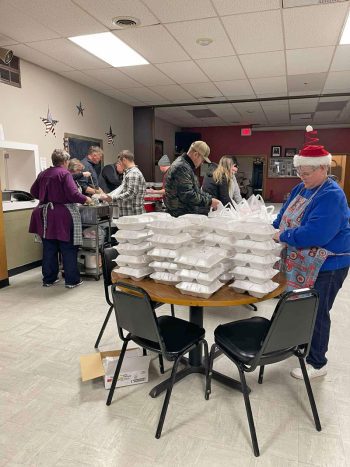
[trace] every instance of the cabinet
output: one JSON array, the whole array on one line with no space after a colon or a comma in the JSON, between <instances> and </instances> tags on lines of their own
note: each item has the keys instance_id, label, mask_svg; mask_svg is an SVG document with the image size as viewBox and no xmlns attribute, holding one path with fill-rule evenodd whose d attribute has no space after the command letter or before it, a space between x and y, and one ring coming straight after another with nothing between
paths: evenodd
<instances>
[{"instance_id":1,"label":"cabinet","mask_svg":"<svg viewBox=\"0 0 350 467\"><path fill-rule=\"evenodd\" d=\"M90 206L80 206L80 212L82 221L83 235L83 245L79 248L78 257L78 264L81 275L92 276L98 281L102 273L101 257L105 242L110 242L111 238L111 208L107 203L106 205ZM90 237L84 237L84 230L89 229Z\"/></svg>"}]
</instances>

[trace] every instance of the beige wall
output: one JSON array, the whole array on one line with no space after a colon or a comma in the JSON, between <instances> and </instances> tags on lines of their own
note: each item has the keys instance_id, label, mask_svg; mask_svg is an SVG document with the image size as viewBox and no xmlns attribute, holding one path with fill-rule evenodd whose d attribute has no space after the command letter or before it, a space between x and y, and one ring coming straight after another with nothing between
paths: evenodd
<instances>
[{"instance_id":1,"label":"beige wall","mask_svg":"<svg viewBox=\"0 0 350 467\"><path fill-rule=\"evenodd\" d=\"M39 145L39 157L46 157L49 166L52 149L63 147L63 137L65 132L85 136L103 139L105 155L105 163L110 163L114 161L116 153L122 149L128 148L133 150L133 114L132 107L61 76L25 61L21 59L21 71L22 89L0 83L0 122L3 126L6 140ZM40 118L47 115L48 104L54 119L60 120L56 126L56 139L51 133L45 136L45 127ZM116 136L114 145L108 145L105 133L109 130L110 124ZM83 117L79 116L76 107L80 101L85 109Z\"/></svg>"}]
</instances>

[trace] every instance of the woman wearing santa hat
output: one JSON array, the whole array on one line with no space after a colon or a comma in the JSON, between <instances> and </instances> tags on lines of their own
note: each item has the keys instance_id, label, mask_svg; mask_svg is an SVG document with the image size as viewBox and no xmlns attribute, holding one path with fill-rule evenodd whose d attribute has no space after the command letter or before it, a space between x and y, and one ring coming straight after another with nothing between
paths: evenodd
<instances>
[{"instance_id":1,"label":"woman wearing santa hat","mask_svg":"<svg viewBox=\"0 0 350 467\"><path fill-rule=\"evenodd\" d=\"M312 287L319 292L319 303L313 337L309 354L307 358L307 371L310 379L327 374L327 362L326 353L328 349L330 330L330 312L337 294L347 276L350 264L350 232L348 204L344 193L334 180L328 177L328 172L332 159L331 154L322 146L317 145L318 140L316 136L317 132L308 126L307 142L299 153L294 156L294 165L302 182L295 187L272 225L280 230L275 235L275 240L287 244L281 255L280 268L286 274L288 290ZM290 373L294 378L303 379L301 368L296 368Z\"/></svg>"}]
</instances>

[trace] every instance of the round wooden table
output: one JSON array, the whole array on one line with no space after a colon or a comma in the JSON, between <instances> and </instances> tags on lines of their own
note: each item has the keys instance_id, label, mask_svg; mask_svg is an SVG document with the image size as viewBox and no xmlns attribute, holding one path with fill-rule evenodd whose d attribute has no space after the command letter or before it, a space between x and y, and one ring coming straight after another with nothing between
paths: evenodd
<instances>
[{"instance_id":1,"label":"round wooden table","mask_svg":"<svg viewBox=\"0 0 350 467\"><path fill-rule=\"evenodd\" d=\"M138 281L130 279L122 278L114 271L112 271L112 283L122 282L139 287L146 291L153 302L187 306L189 307L189 321L203 328L203 311L204 307L231 307L243 305L250 305L276 297L284 292L286 284L285 278L283 274L279 273L272 279L279 284L275 290L261 298L256 298L246 294L237 293L231 288L226 285L207 299L182 294L175 286L168 285L157 283L148 278ZM176 382L180 380L189 374L196 373L205 374L205 368L203 364L202 348L198 347L189 353L189 359L183 360L187 367L176 374ZM213 378L236 389L241 390L241 383L220 373L213 371ZM165 380L150 391L151 397L155 397L168 388L168 380Z\"/></svg>"}]
</instances>

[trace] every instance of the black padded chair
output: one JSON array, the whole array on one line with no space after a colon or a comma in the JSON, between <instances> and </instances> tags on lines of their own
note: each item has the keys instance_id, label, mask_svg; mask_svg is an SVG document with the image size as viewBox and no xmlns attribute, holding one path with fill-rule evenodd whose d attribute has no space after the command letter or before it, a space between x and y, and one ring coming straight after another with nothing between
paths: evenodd
<instances>
[{"instance_id":1,"label":"black padded chair","mask_svg":"<svg viewBox=\"0 0 350 467\"><path fill-rule=\"evenodd\" d=\"M192 323L169 315L157 317L155 313L154 306L149 296L142 288L118 281L112 290L115 313L119 336L123 343L122 348L106 404L111 404L124 356L129 342L132 341L144 348L162 355L166 360L174 362L159 421L155 437L160 438L170 398L175 380L176 372L182 357L197 346L202 343L205 351L206 373L206 379L208 375L208 344L204 338L206 330ZM125 337L124 330L128 333Z\"/></svg>"},{"instance_id":2,"label":"black padded chair","mask_svg":"<svg viewBox=\"0 0 350 467\"><path fill-rule=\"evenodd\" d=\"M259 456L259 449L249 397L249 391L245 378L245 372L251 372L260 366L258 383L262 384L265 365L279 362L293 356L298 358L302 372L317 431L321 431L321 426L304 360L309 351L318 307L318 293L311 289L301 289L296 291L285 293L279 301L272 316L271 320L261 317L255 317L220 325L214 330L215 342L211 349L209 363L209 377L207 381L206 399L208 399L211 392L211 375L215 351L217 347L236 365L239 372L253 447L255 456Z\"/></svg>"},{"instance_id":3,"label":"black padded chair","mask_svg":"<svg viewBox=\"0 0 350 467\"><path fill-rule=\"evenodd\" d=\"M109 320L114 306L110 296L110 292L109 291L112 284L111 276L112 270L116 267L116 263L113 260L117 258L118 254L117 250L112 247L104 248L102 255L102 269L103 273L104 285L105 298L109 308L106 316L94 346L96 348L98 348L99 344Z\"/></svg>"},{"instance_id":4,"label":"black padded chair","mask_svg":"<svg viewBox=\"0 0 350 467\"><path fill-rule=\"evenodd\" d=\"M113 260L117 258L118 254L117 250L112 247L105 247L102 253L102 266L104 285L105 298L109 308L106 316L94 346L96 348L98 348L100 342L111 315L114 306L112 300L110 296L110 288L112 284L111 274L113 269L116 267L116 263ZM163 375L164 369L161 356L160 357L160 370ZM174 305L171 305L171 315L175 317L174 310ZM156 303L155 306L156 308L164 304L162 303Z\"/></svg>"}]
</instances>

